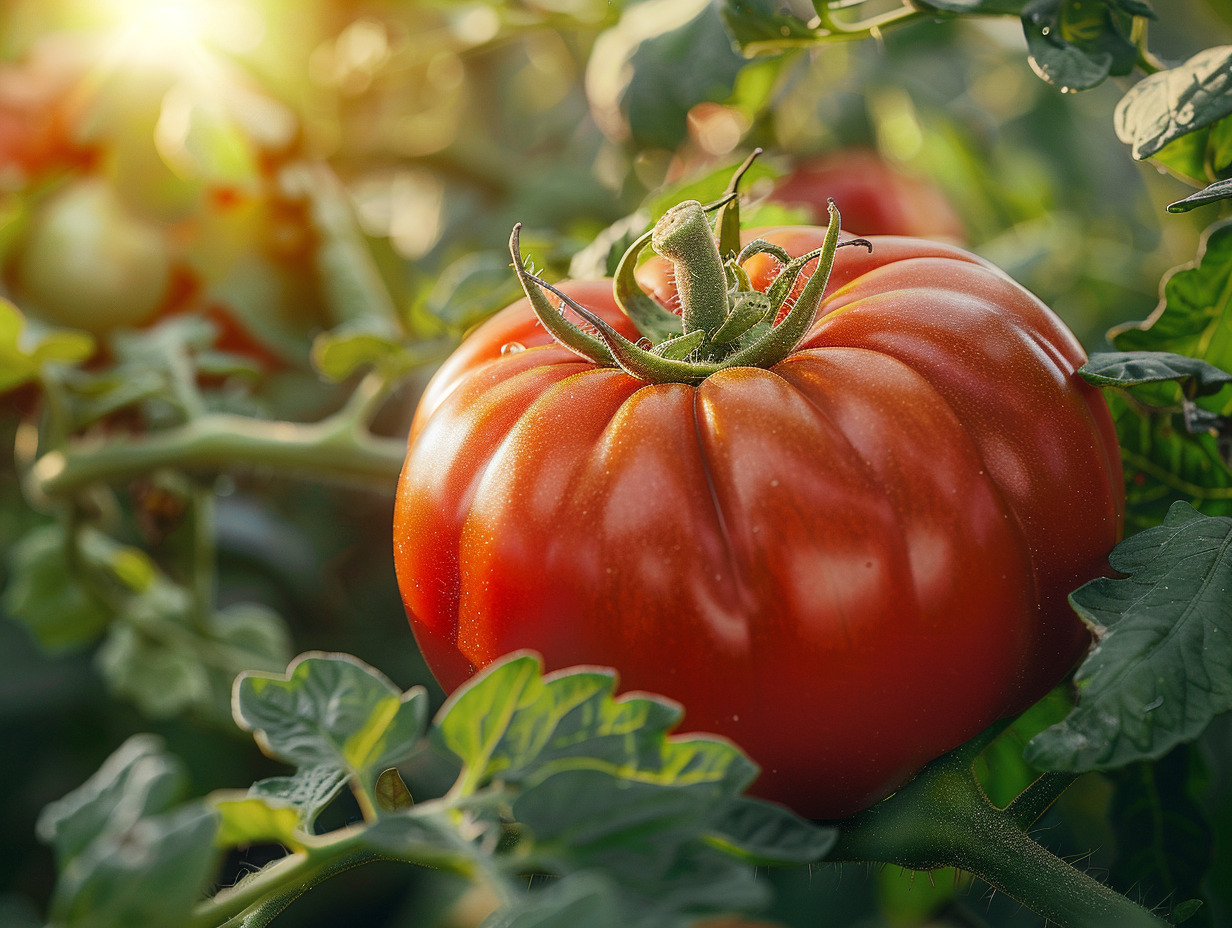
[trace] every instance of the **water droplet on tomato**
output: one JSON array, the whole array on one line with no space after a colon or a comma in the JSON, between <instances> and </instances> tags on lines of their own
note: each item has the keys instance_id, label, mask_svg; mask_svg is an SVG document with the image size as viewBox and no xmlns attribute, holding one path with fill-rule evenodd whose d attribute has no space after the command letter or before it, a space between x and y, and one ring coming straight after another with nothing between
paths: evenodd
<instances>
[{"instance_id":1,"label":"water droplet on tomato","mask_svg":"<svg viewBox=\"0 0 1232 928\"><path fill-rule=\"evenodd\" d=\"M525 350L526 346L518 342L514 341L502 345L500 352L501 356L511 355Z\"/></svg>"}]
</instances>

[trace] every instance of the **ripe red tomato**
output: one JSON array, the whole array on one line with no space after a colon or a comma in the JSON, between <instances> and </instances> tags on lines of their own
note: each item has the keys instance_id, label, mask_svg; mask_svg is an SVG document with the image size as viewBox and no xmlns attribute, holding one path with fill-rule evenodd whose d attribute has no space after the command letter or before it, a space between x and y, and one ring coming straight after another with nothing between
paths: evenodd
<instances>
[{"instance_id":1,"label":"ripe red tomato","mask_svg":"<svg viewBox=\"0 0 1232 928\"><path fill-rule=\"evenodd\" d=\"M811 210L810 221L826 222L826 200L833 199L843 209L843 229L857 235L904 235L945 241L957 244L967 241L966 230L960 217L941 191L924 180L895 170L870 149L847 149L804 161L775 184L769 198L774 201Z\"/></svg>"},{"instance_id":2,"label":"ripe red tomato","mask_svg":"<svg viewBox=\"0 0 1232 928\"><path fill-rule=\"evenodd\" d=\"M511 649L536 648L551 669L584 663L615 666L625 687L664 693L686 706L685 726L729 736L763 767L753 791L817 818L844 817L888 795L926 763L1041 695L1069 671L1089 640L1066 601L1066 593L1102 571L1121 530L1123 488L1115 434L1102 397L1074 374L1085 358L1073 336L1043 304L991 265L952 246L900 238L873 239L873 252L840 247L822 306L799 348L769 369L732 366L695 383L648 383L554 345L523 299L478 328L432 380L413 423L395 514L395 555L402 595L426 661L447 690ZM638 334L614 303L611 281L566 283L561 288L632 340ZM825 229L795 227L760 232L796 256L820 246ZM762 254L744 264L755 287L764 290L779 263ZM672 288L662 279L656 295L670 304ZM644 274L663 272L653 258Z\"/></svg>"}]
</instances>

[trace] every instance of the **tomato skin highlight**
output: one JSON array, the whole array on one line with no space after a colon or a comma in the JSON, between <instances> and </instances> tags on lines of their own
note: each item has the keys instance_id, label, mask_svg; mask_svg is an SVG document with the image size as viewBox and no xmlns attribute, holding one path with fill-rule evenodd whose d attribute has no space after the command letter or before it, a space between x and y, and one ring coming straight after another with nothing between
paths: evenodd
<instances>
[{"instance_id":1,"label":"tomato skin highlight","mask_svg":"<svg viewBox=\"0 0 1232 928\"><path fill-rule=\"evenodd\" d=\"M1064 599L1069 590L1107 569L1105 558L1121 534L1123 488L1115 439L1102 397L1075 375L1083 351L1050 311L1002 273L956 247L884 237L872 249L841 248L817 321L799 349L774 367L724 369L698 384L648 384L555 346L522 300L479 327L429 384L413 424L395 510L395 559L404 602L427 661L446 690L509 650L533 647L552 669L586 662L617 667L624 688L661 692L686 706L685 727L730 736L763 767L753 791L813 818L842 818L890 794L930 760L1039 697L1064 676L1088 644L1087 633ZM637 336L613 301L610 282L568 282L562 288L630 337ZM752 232L799 255L819 245L825 229L797 227ZM651 259L639 277L669 306L671 281ZM767 285L778 265L763 255L745 264L759 289Z\"/></svg>"}]
</instances>

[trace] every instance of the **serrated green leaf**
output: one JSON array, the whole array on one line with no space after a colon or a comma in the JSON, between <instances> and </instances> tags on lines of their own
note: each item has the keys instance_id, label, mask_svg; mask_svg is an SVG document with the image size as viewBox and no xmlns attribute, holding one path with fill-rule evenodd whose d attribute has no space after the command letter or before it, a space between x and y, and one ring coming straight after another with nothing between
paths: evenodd
<instances>
[{"instance_id":1,"label":"serrated green leaf","mask_svg":"<svg viewBox=\"0 0 1232 928\"><path fill-rule=\"evenodd\" d=\"M209 703L213 692L207 668L193 650L169 648L129 624L114 624L96 655L96 664L109 689L116 695L131 701L146 715L155 718L168 718Z\"/></svg>"},{"instance_id":2,"label":"serrated green leaf","mask_svg":"<svg viewBox=\"0 0 1232 928\"><path fill-rule=\"evenodd\" d=\"M256 782L249 788L248 795L255 798L288 804L296 809L304 831L310 831L318 815L338 794L346 784L349 777L348 771L333 765L300 767L292 776L267 778Z\"/></svg>"},{"instance_id":3,"label":"serrated green leaf","mask_svg":"<svg viewBox=\"0 0 1232 928\"><path fill-rule=\"evenodd\" d=\"M1159 153L1166 146L1187 135L1210 125L1232 113L1232 45L1205 49L1177 67L1150 75L1132 87L1117 105L1114 118L1118 139L1131 146L1132 157L1140 161Z\"/></svg>"},{"instance_id":4,"label":"serrated green leaf","mask_svg":"<svg viewBox=\"0 0 1232 928\"><path fill-rule=\"evenodd\" d=\"M467 790L479 789L497 777L506 782L535 782L573 765L605 770L615 775L655 782L719 781L729 776L740 782L737 791L751 781L755 768L734 748L725 742L702 739L666 739L666 732L680 720L681 708L663 699L641 696L612 697L616 675L607 669L580 669L543 676L538 656L517 653L495 663L448 699L438 718L437 733L444 746L463 760Z\"/></svg>"},{"instance_id":5,"label":"serrated green leaf","mask_svg":"<svg viewBox=\"0 0 1232 928\"><path fill-rule=\"evenodd\" d=\"M161 739L151 735L134 735L123 743L82 786L42 809L36 827L40 839L54 847L58 865L62 870L95 840L108 832L124 832L145 816L166 811L182 796L187 786L186 770L178 759L164 751Z\"/></svg>"},{"instance_id":6,"label":"serrated green leaf","mask_svg":"<svg viewBox=\"0 0 1232 928\"><path fill-rule=\"evenodd\" d=\"M1170 203L1167 208L1170 213L1184 213L1198 207L1222 200L1232 198L1232 179L1225 179L1211 184L1200 191L1182 199Z\"/></svg>"},{"instance_id":7,"label":"serrated green leaf","mask_svg":"<svg viewBox=\"0 0 1232 928\"><path fill-rule=\"evenodd\" d=\"M300 847L299 826L301 822L300 810L289 803L281 803L260 797L231 792L222 792L208 796L208 803L219 817L219 827L214 841L217 847L224 849L262 843L280 843L292 848Z\"/></svg>"},{"instance_id":8,"label":"serrated green leaf","mask_svg":"<svg viewBox=\"0 0 1232 928\"><path fill-rule=\"evenodd\" d=\"M314 652L297 657L283 677L249 672L239 675L234 686L234 717L241 728L252 732L265 754L301 767L319 767L346 770L365 791L371 790L378 772L409 756L426 733L428 693L420 686L403 693L377 670L351 656Z\"/></svg>"},{"instance_id":9,"label":"serrated green leaf","mask_svg":"<svg viewBox=\"0 0 1232 928\"><path fill-rule=\"evenodd\" d=\"M1078 372L1089 382L1100 387L1127 387L1178 380L1188 386L1193 397L1215 394L1232 381L1232 374L1201 359L1169 352L1155 351L1117 352L1093 353Z\"/></svg>"},{"instance_id":10,"label":"serrated green leaf","mask_svg":"<svg viewBox=\"0 0 1232 928\"><path fill-rule=\"evenodd\" d=\"M12 302L0 297L0 394L37 378L43 365L50 363L78 363L91 357L95 350L94 338L85 332L68 329L54 329L30 323Z\"/></svg>"},{"instance_id":11,"label":"serrated green leaf","mask_svg":"<svg viewBox=\"0 0 1232 928\"><path fill-rule=\"evenodd\" d=\"M1177 899L1200 901L1201 886L1211 865L1214 850L1212 828L1192 782L1193 747L1178 747L1153 764L1136 764L1109 774L1115 789L1109 816L1116 838L1116 853L1109 871L1109 883L1122 892L1148 888L1153 897L1145 901L1164 905ZM1212 925L1209 907L1193 923L1196 928Z\"/></svg>"},{"instance_id":12,"label":"serrated green leaf","mask_svg":"<svg viewBox=\"0 0 1232 928\"><path fill-rule=\"evenodd\" d=\"M838 837L838 829L815 825L802 819L784 807L751 797L742 797L729 804L711 824L706 839L751 863L767 866L805 864L821 860L832 848Z\"/></svg>"},{"instance_id":13,"label":"serrated green leaf","mask_svg":"<svg viewBox=\"0 0 1232 928\"><path fill-rule=\"evenodd\" d=\"M219 857L213 841L219 824L213 811L202 804L192 804L161 815L143 818L122 832L109 832L95 841L62 871L51 900L50 912L53 923L64 928L130 928L134 926L177 925L186 923L215 869Z\"/></svg>"},{"instance_id":14,"label":"serrated green leaf","mask_svg":"<svg viewBox=\"0 0 1232 928\"><path fill-rule=\"evenodd\" d=\"M1120 543L1109 558L1112 569L1127 575L1124 579L1099 579L1085 585L1069 597L1082 619L1100 631L1099 643L1076 672L1079 704L1063 722L1042 732L1028 745L1026 760L1048 769L1075 771L1118 768L1137 761L1158 759L1178 744L1197 738L1214 716L1232 708L1232 519L1204 517L1185 503L1175 503L1162 525L1151 528Z\"/></svg>"}]
</instances>

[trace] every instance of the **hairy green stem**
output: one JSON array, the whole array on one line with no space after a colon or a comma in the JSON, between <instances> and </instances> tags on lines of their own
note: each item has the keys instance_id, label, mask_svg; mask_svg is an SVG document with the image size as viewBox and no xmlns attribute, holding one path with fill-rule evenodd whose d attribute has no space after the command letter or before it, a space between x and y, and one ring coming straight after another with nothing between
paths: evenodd
<instances>
[{"instance_id":1,"label":"hairy green stem","mask_svg":"<svg viewBox=\"0 0 1232 928\"><path fill-rule=\"evenodd\" d=\"M1028 836L1023 821L1040 812L1058 795L1067 775L1046 775L1005 810L996 809L985 796L972 771L970 752L961 750L937 760L893 796L840 824L840 841L829 859L885 862L920 871L952 866L973 874L1060 928L1160 928L1168 923L1052 854Z\"/></svg>"}]
</instances>

